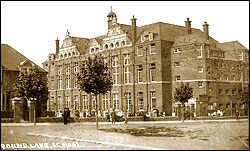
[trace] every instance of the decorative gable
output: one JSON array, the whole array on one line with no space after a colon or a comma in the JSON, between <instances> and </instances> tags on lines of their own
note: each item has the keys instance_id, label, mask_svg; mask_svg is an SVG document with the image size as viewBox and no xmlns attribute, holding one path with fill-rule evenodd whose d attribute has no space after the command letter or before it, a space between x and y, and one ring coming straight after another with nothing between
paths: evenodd
<instances>
[{"instance_id":1,"label":"decorative gable","mask_svg":"<svg viewBox=\"0 0 250 151\"><path fill-rule=\"evenodd\" d=\"M106 35L111 36L115 36L123 34L125 34L125 33L121 28L120 26L117 26L108 30L108 34Z\"/></svg>"}]
</instances>

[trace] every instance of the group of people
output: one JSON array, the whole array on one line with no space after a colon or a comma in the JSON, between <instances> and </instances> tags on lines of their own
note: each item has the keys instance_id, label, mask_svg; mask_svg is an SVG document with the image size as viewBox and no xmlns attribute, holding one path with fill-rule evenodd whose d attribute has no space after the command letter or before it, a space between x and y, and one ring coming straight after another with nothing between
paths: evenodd
<instances>
[{"instance_id":1,"label":"group of people","mask_svg":"<svg viewBox=\"0 0 250 151\"><path fill-rule=\"evenodd\" d=\"M112 112L107 113L106 118L107 116L107 122L111 121L113 125L114 123L115 125L115 123L117 119L115 111L110 111Z\"/></svg>"}]
</instances>

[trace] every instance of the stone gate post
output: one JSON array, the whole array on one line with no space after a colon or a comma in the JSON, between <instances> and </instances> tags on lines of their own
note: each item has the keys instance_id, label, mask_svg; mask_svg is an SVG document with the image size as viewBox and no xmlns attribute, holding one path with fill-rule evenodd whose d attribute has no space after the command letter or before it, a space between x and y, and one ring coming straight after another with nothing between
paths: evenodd
<instances>
[{"instance_id":1,"label":"stone gate post","mask_svg":"<svg viewBox=\"0 0 250 151\"><path fill-rule=\"evenodd\" d=\"M14 115L14 123L20 123L21 115L21 114L20 108L21 98L16 97L12 99L12 108L14 112L13 117Z\"/></svg>"},{"instance_id":2,"label":"stone gate post","mask_svg":"<svg viewBox=\"0 0 250 151\"><path fill-rule=\"evenodd\" d=\"M28 100L29 114L29 122L32 123L34 122L35 116L34 114L35 110L36 99L34 98L30 98L29 102Z\"/></svg>"}]
</instances>

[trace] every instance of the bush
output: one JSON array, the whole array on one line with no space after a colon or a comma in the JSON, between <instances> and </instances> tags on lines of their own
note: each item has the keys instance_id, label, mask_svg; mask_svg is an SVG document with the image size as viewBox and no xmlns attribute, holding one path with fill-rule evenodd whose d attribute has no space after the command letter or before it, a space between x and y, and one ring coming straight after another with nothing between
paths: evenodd
<instances>
[{"instance_id":1,"label":"bush","mask_svg":"<svg viewBox=\"0 0 250 151\"><path fill-rule=\"evenodd\" d=\"M10 111L1 111L1 118L13 118L14 116L14 114L12 110Z\"/></svg>"}]
</instances>

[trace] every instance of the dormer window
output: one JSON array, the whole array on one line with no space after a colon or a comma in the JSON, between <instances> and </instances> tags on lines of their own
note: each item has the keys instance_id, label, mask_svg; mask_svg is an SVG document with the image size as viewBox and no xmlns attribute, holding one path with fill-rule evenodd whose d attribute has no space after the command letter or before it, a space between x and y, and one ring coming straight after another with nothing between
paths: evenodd
<instances>
[{"instance_id":1,"label":"dormer window","mask_svg":"<svg viewBox=\"0 0 250 151\"><path fill-rule=\"evenodd\" d=\"M145 32L141 37L141 42L148 41L152 41L153 39L153 33L147 32Z\"/></svg>"},{"instance_id":2,"label":"dormer window","mask_svg":"<svg viewBox=\"0 0 250 151\"><path fill-rule=\"evenodd\" d=\"M149 35L145 35L144 37L144 41L150 40L149 39Z\"/></svg>"},{"instance_id":3,"label":"dormer window","mask_svg":"<svg viewBox=\"0 0 250 151\"><path fill-rule=\"evenodd\" d=\"M119 46L119 42L116 42L116 48L120 47Z\"/></svg>"}]
</instances>

